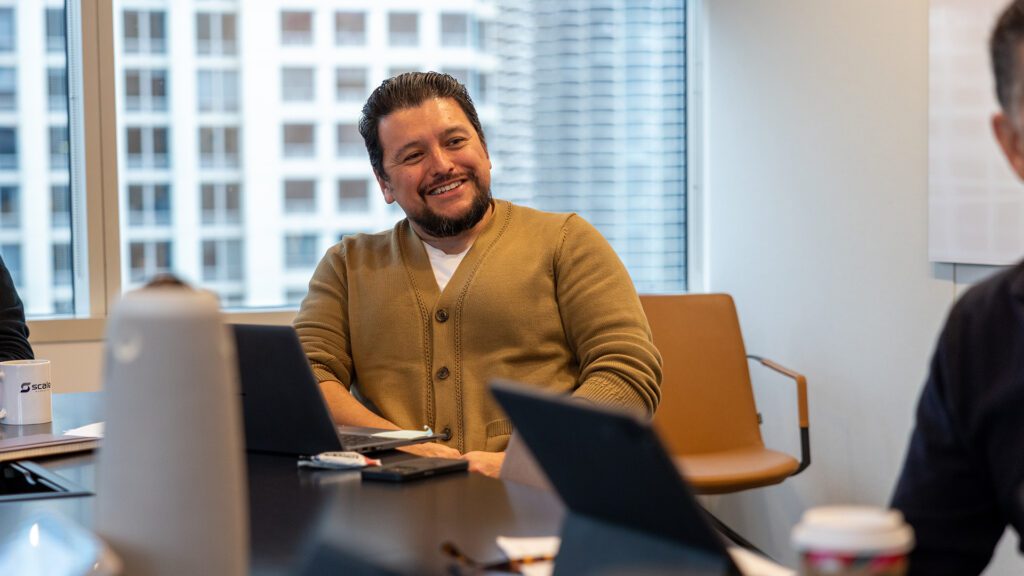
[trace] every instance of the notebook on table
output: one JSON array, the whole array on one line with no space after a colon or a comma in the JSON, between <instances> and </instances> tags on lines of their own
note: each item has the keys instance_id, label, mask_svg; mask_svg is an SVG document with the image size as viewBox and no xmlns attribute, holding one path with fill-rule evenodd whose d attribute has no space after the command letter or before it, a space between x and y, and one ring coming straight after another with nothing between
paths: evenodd
<instances>
[{"instance_id":1,"label":"notebook on table","mask_svg":"<svg viewBox=\"0 0 1024 576\"><path fill-rule=\"evenodd\" d=\"M491 391L511 420L519 438L528 448L569 511L569 516L595 520L587 526L601 525L615 527L614 537L608 539L610 549L629 539L639 548L646 545L645 538L655 543L645 549L658 553L678 546L684 562L694 562L687 574L740 574L722 539L711 526L650 423L625 413L507 381L492 381ZM584 553L591 555L608 552L607 561L633 561L628 553L618 554L612 550L596 550L600 545L583 541ZM556 568L566 553L568 534L564 536ZM644 566L652 574L661 571Z\"/></svg>"},{"instance_id":2,"label":"notebook on table","mask_svg":"<svg viewBox=\"0 0 1024 576\"><path fill-rule=\"evenodd\" d=\"M294 329L288 326L233 324L238 362L246 447L247 451L303 455L311 455L329 451L373 452L426 442L444 436L427 432L392 430L347 426L336 426L333 422L319 387Z\"/></svg>"}]
</instances>

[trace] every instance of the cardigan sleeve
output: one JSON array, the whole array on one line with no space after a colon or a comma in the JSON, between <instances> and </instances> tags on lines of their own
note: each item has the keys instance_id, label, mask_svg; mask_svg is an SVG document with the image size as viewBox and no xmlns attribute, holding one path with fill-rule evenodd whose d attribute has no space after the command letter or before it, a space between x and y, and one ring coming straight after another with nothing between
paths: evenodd
<instances>
[{"instance_id":1,"label":"cardigan sleeve","mask_svg":"<svg viewBox=\"0 0 1024 576\"><path fill-rule=\"evenodd\" d=\"M572 396L599 403L616 405L652 416L659 402L662 373L661 357L654 345L649 326L633 284L625 268L609 244L594 227L574 214L563 225L561 242L555 256L554 270L559 310L568 342L573 349L580 366L579 382Z\"/></svg>"},{"instance_id":2,"label":"cardigan sleeve","mask_svg":"<svg viewBox=\"0 0 1024 576\"><path fill-rule=\"evenodd\" d=\"M328 251L318 265L310 281L307 294L293 323L317 381L338 381L349 389L355 378L350 342L347 279L343 244L338 244Z\"/></svg>"},{"instance_id":3,"label":"cardigan sleeve","mask_svg":"<svg viewBox=\"0 0 1024 576\"><path fill-rule=\"evenodd\" d=\"M0 361L24 359L33 359L33 351L28 341L29 332L25 319L23 304L17 292L12 278L2 258L0 258Z\"/></svg>"}]
</instances>

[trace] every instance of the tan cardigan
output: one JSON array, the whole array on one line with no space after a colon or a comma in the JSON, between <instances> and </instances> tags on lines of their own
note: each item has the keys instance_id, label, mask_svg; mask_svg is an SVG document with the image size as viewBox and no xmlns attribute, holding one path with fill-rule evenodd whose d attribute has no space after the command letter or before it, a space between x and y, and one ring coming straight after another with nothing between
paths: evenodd
<instances>
[{"instance_id":1,"label":"tan cardigan","mask_svg":"<svg viewBox=\"0 0 1024 576\"><path fill-rule=\"evenodd\" d=\"M460 451L504 449L512 426L485 388L491 377L517 380L605 404L613 404L653 414L660 398L661 360L631 280L612 248L592 226L576 215L546 213L496 200L494 215L463 260L443 293L439 292L427 254L405 219L387 232L347 236L327 252L314 274L294 325L319 381L335 380L356 390L381 416L406 429L428 425L438 432L449 430L452 436L447 444Z\"/></svg>"}]
</instances>

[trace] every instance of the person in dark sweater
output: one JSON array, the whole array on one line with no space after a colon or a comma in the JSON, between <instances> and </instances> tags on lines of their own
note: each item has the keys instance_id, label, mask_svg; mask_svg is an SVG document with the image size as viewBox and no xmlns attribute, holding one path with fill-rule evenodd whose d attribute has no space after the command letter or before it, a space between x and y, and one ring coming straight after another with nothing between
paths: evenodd
<instances>
[{"instance_id":1,"label":"person in dark sweater","mask_svg":"<svg viewBox=\"0 0 1024 576\"><path fill-rule=\"evenodd\" d=\"M1024 261L971 288L955 305L941 334L917 411L917 419L901 474L892 501L915 530L917 544L910 557L909 575L979 575L989 563L995 547L1008 524L1021 536L1024 529L1021 488L1024 481ZM1015 0L1002 12L991 37L990 48L1001 110L991 122L998 142L1015 173L1024 180L1024 0Z\"/></svg>"},{"instance_id":2,"label":"person in dark sweater","mask_svg":"<svg viewBox=\"0 0 1024 576\"><path fill-rule=\"evenodd\" d=\"M0 361L30 359L34 357L32 348L28 341L29 332L25 319L23 304L16 290L12 277L1 256L0 258Z\"/></svg>"}]
</instances>

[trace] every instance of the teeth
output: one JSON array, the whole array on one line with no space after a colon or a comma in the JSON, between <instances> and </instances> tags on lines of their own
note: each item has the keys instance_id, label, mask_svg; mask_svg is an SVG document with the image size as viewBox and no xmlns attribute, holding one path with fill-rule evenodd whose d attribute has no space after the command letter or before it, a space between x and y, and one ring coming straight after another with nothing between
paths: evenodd
<instances>
[{"instance_id":1,"label":"teeth","mask_svg":"<svg viewBox=\"0 0 1024 576\"><path fill-rule=\"evenodd\" d=\"M438 195L453 189L460 185L462 183L457 181L445 186L436 189L428 193L428 195Z\"/></svg>"}]
</instances>

